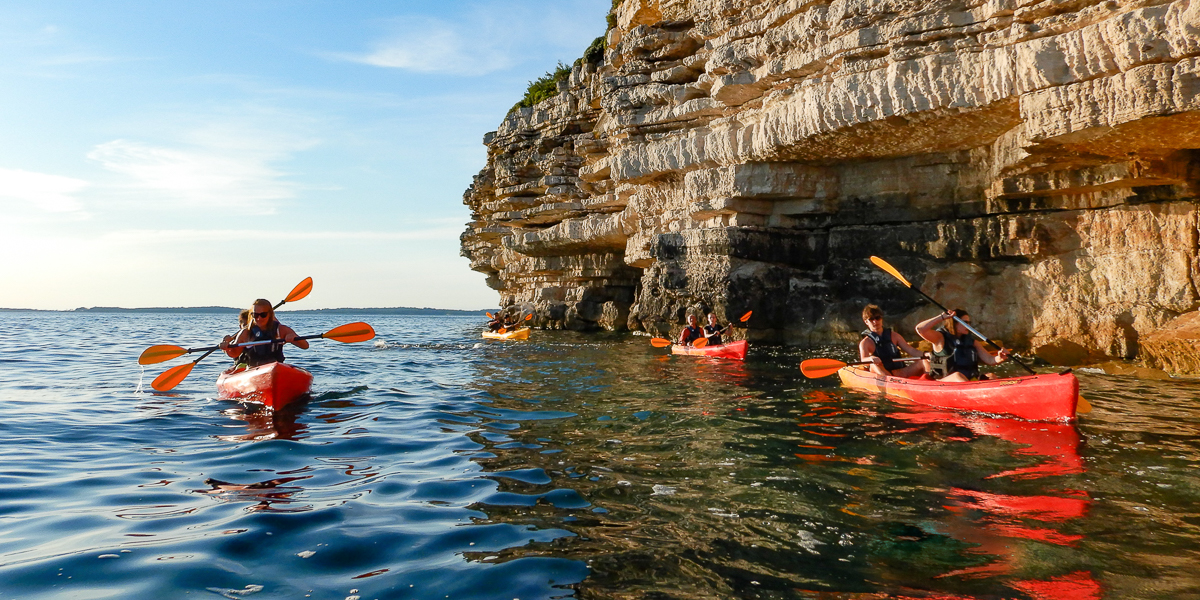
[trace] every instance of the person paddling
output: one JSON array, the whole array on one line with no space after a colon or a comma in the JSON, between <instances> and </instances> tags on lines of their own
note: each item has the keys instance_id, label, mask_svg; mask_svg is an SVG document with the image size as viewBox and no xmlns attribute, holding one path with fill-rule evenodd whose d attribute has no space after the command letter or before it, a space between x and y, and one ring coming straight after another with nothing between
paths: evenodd
<instances>
[{"instance_id":1,"label":"person paddling","mask_svg":"<svg viewBox=\"0 0 1200 600\"><path fill-rule=\"evenodd\" d=\"M995 356L987 351L981 341L977 340L971 333L954 319L956 317L969 324L970 315L962 309L955 309L917 324L916 332L924 339L930 342L934 348L928 369L931 376L941 381L958 382L989 378L979 372L979 363L994 365L1000 364L1009 358L1009 350L1002 350Z\"/></svg>"},{"instance_id":2,"label":"person paddling","mask_svg":"<svg viewBox=\"0 0 1200 600\"><path fill-rule=\"evenodd\" d=\"M238 363L253 367L274 362L284 362L283 346L288 342L302 349L309 349L309 341L299 338L291 328L282 324L277 320L271 303L264 299L258 299L251 305L251 323L249 328L241 330L237 336L226 336L220 345L229 357L236 359ZM229 347L233 344L268 340L280 340L276 343L245 347Z\"/></svg>"},{"instance_id":3,"label":"person paddling","mask_svg":"<svg viewBox=\"0 0 1200 600\"><path fill-rule=\"evenodd\" d=\"M871 361L870 369L873 374L908 378L917 377L926 371L922 360L905 365L895 360L901 358L900 349L912 357L921 358L924 354L913 347L900 335L891 329L883 326L883 312L877 305L871 304L863 308L862 317L867 329L862 332L862 338L859 343L860 361Z\"/></svg>"},{"instance_id":4,"label":"person paddling","mask_svg":"<svg viewBox=\"0 0 1200 600\"><path fill-rule=\"evenodd\" d=\"M679 338L679 345L686 346L691 345L693 341L705 337L703 329L698 326L698 320L696 314L687 314L687 325L681 332Z\"/></svg>"},{"instance_id":5,"label":"person paddling","mask_svg":"<svg viewBox=\"0 0 1200 600\"><path fill-rule=\"evenodd\" d=\"M731 324L725 328L719 327L718 319L715 313L708 313L708 323L704 328L704 335L708 340L708 346L714 346L723 344L722 334L733 325Z\"/></svg>"},{"instance_id":6,"label":"person paddling","mask_svg":"<svg viewBox=\"0 0 1200 600\"><path fill-rule=\"evenodd\" d=\"M493 318L488 322L487 326L490 331L497 331L504 326L503 322L503 318L499 313Z\"/></svg>"}]
</instances>

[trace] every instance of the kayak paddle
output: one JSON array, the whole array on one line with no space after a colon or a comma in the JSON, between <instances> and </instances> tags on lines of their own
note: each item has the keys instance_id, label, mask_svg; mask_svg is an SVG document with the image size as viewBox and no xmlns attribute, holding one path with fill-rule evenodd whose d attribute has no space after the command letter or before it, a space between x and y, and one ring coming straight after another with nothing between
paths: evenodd
<instances>
[{"instance_id":1,"label":"kayak paddle","mask_svg":"<svg viewBox=\"0 0 1200 600\"><path fill-rule=\"evenodd\" d=\"M362 322L357 322L340 326L321 334L296 337L295 340L330 339L344 343L354 343L369 340L375 338L375 332L369 324ZM174 388L186 378L198 362L221 347L214 346L205 348L191 349L177 348L181 351L179 355L191 352L207 351L201 356L192 362L169 369L158 376L152 383L152 388L158 391L167 391ZM277 343L281 343L281 340L265 340L231 345L228 347L246 347Z\"/></svg>"},{"instance_id":2,"label":"kayak paddle","mask_svg":"<svg viewBox=\"0 0 1200 600\"><path fill-rule=\"evenodd\" d=\"M871 256L870 261L876 266L893 276L902 284L915 291L944 312L950 312L948 309L916 287L905 278L891 265L879 257ZM952 316L955 321L984 342L999 351L1003 350L989 338L978 331L957 316ZM1013 360L1031 374L1036 374L1036 372L1014 355L1010 355Z\"/></svg>"},{"instance_id":3,"label":"kayak paddle","mask_svg":"<svg viewBox=\"0 0 1200 600\"><path fill-rule=\"evenodd\" d=\"M191 352L208 350L208 348L190 350L171 345L155 345L147 349L139 356L138 363L142 365L156 364L170 360ZM293 288L286 298L273 306L273 310L288 302L294 302L304 298L312 291L313 281L311 277L307 277Z\"/></svg>"},{"instance_id":4,"label":"kayak paddle","mask_svg":"<svg viewBox=\"0 0 1200 600\"><path fill-rule=\"evenodd\" d=\"M695 348L703 348L707 346L709 342L707 338L699 338L692 341L691 346Z\"/></svg>"},{"instance_id":5,"label":"kayak paddle","mask_svg":"<svg viewBox=\"0 0 1200 600\"><path fill-rule=\"evenodd\" d=\"M835 374L839 370L844 367L849 366L872 364L874 361L869 361L845 362L827 358L815 358L806 360L801 362L800 368L804 375L809 378L819 378ZM911 362L924 359L920 358L904 358L893 360L896 362Z\"/></svg>"},{"instance_id":6,"label":"kayak paddle","mask_svg":"<svg viewBox=\"0 0 1200 600\"><path fill-rule=\"evenodd\" d=\"M506 327L502 327L496 331L499 334L504 334L508 331ZM522 321L528 321L532 319L533 315L534 314L530 313ZM520 323L521 319L517 322Z\"/></svg>"},{"instance_id":7,"label":"kayak paddle","mask_svg":"<svg viewBox=\"0 0 1200 600\"><path fill-rule=\"evenodd\" d=\"M651 338L650 342L652 346L658 348L663 348L668 347L673 344L670 340L663 338Z\"/></svg>"},{"instance_id":8,"label":"kayak paddle","mask_svg":"<svg viewBox=\"0 0 1200 600\"><path fill-rule=\"evenodd\" d=\"M673 344L673 342L664 338L652 338L650 341L652 346L658 348L664 348ZM753 311L749 311L739 318L740 323L748 321L751 316ZM706 337L703 344L692 343L692 347L703 347L709 343ZM727 330L733 326L731 322L725 329Z\"/></svg>"},{"instance_id":9,"label":"kayak paddle","mask_svg":"<svg viewBox=\"0 0 1200 600\"><path fill-rule=\"evenodd\" d=\"M285 299L274 305L273 310L278 308L288 302L294 302L304 298L312 291L313 281L311 277L307 277L292 290Z\"/></svg>"}]
</instances>

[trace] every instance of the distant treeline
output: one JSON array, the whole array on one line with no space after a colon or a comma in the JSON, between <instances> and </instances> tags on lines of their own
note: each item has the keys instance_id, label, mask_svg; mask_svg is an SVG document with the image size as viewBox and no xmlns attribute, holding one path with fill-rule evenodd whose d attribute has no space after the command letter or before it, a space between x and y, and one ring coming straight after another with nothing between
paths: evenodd
<instances>
[{"instance_id":1,"label":"distant treeline","mask_svg":"<svg viewBox=\"0 0 1200 600\"><path fill-rule=\"evenodd\" d=\"M346 308L295 310L285 311L290 314L363 314L417 316L474 316L483 315L483 310L475 311L429 308L393 307L389 308ZM15 312L73 312L96 313L180 313L235 314L242 309L230 307L206 306L208 307L162 307L140 308L101 307L79 308L67 311L47 311L35 309L20 309L0 308L0 311Z\"/></svg>"}]
</instances>

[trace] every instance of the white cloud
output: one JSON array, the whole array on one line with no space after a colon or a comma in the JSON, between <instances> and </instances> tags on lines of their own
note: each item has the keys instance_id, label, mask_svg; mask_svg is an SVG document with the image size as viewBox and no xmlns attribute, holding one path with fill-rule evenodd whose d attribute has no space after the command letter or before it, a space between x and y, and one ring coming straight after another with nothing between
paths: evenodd
<instances>
[{"instance_id":1,"label":"white cloud","mask_svg":"<svg viewBox=\"0 0 1200 600\"><path fill-rule=\"evenodd\" d=\"M0 168L0 198L22 202L44 211L61 213L79 211L82 207L80 203L74 196L90 185L87 181L61 176L14 169Z\"/></svg>"},{"instance_id":2,"label":"white cloud","mask_svg":"<svg viewBox=\"0 0 1200 600\"><path fill-rule=\"evenodd\" d=\"M408 19L396 26L392 35L376 43L369 53L358 55L339 55L344 59L380 67L397 68L423 73L442 73L470 76L481 75L508 68L514 63L509 50L503 42L505 37L496 35L490 22L478 23L483 31L435 19Z\"/></svg>"},{"instance_id":3,"label":"white cloud","mask_svg":"<svg viewBox=\"0 0 1200 600\"><path fill-rule=\"evenodd\" d=\"M276 123L277 129L250 126L240 122L216 121L175 135L176 141L170 145L159 145L138 141L119 139L98 145L87 155L106 169L123 177L107 189L121 202L170 208L187 207L217 208L236 207L244 214L268 214L274 212L278 201L294 197L299 186L277 167L287 161L296 153L317 144L315 140L275 132L286 127Z\"/></svg>"},{"instance_id":4,"label":"white cloud","mask_svg":"<svg viewBox=\"0 0 1200 600\"><path fill-rule=\"evenodd\" d=\"M449 227L440 223L436 226L426 229L401 231L285 231L224 229L220 230L185 229L163 230L149 230L145 229L116 231L102 236L102 240L113 245L156 245L164 243L182 244L187 243L232 243L252 240L256 243L277 242L374 242L440 240L455 239L464 230L464 226Z\"/></svg>"},{"instance_id":5,"label":"white cloud","mask_svg":"<svg viewBox=\"0 0 1200 600\"><path fill-rule=\"evenodd\" d=\"M549 10L515 6L510 2L494 2L475 5L472 10L464 10L458 19L450 21L426 17L407 16L393 21L389 33L374 44L369 52L354 54L336 54L334 58L382 67L403 69L421 73L438 73L468 76L477 76L507 69L547 51L570 59L569 53L581 52L595 36L604 32L603 16L583 21L578 16L583 12L603 13L595 8L608 6L603 0L578 0Z\"/></svg>"}]
</instances>

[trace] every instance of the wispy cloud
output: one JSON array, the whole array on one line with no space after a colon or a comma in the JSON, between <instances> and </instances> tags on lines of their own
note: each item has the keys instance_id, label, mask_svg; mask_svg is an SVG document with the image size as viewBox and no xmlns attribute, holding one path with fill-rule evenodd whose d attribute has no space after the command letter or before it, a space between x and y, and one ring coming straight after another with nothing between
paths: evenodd
<instances>
[{"instance_id":1,"label":"wispy cloud","mask_svg":"<svg viewBox=\"0 0 1200 600\"><path fill-rule=\"evenodd\" d=\"M278 201L294 197L298 187L279 166L295 154L316 144L316 140L230 122L217 122L186 131L172 144L156 144L124 139L119 139L97 145L87 157L123 178L110 187L123 201L167 207L200 207L207 208L238 207L242 213L263 214L274 212Z\"/></svg>"},{"instance_id":2,"label":"wispy cloud","mask_svg":"<svg viewBox=\"0 0 1200 600\"><path fill-rule=\"evenodd\" d=\"M43 211L59 213L79 211L83 206L75 196L89 186L88 181L67 177L21 170L0 168L0 199L20 202Z\"/></svg>"},{"instance_id":3,"label":"wispy cloud","mask_svg":"<svg viewBox=\"0 0 1200 600\"><path fill-rule=\"evenodd\" d=\"M167 241L174 244L187 243L215 243L254 240L260 243L275 241L298 242L302 241L345 242L375 242L441 240L452 239L462 232L462 226L451 227L440 225L427 229L400 231L276 231L229 229L136 229L117 231L105 234L101 238L104 242L115 245L157 245Z\"/></svg>"},{"instance_id":4,"label":"wispy cloud","mask_svg":"<svg viewBox=\"0 0 1200 600\"><path fill-rule=\"evenodd\" d=\"M599 19L594 23L582 23L574 17L578 12L558 9L535 11L506 1L475 5L471 10L464 10L458 19L451 21L428 17L408 16L390 22L389 32L373 44L368 52L333 54L333 58L381 67L402 69L422 73L436 73L467 76L477 76L508 69L546 49L555 54L567 51L582 50L595 35L603 32L604 22Z\"/></svg>"},{"instance_id":5,"label":"wispy cloud","mask_svg":"<svg viewBox=\"0 0 1200 600\"><path fill-rule=\"evenodd\" d=\"M392 34L375 43L371 51L361 54L340 54L338 58L379 67L396 68L423 73L443 73L456 75L475 76L509 68L514 63L505 36L497 35L489 19L478 20L475 28L431 18L406 19L394 25Z\"/></svg>"}]
</instances>

